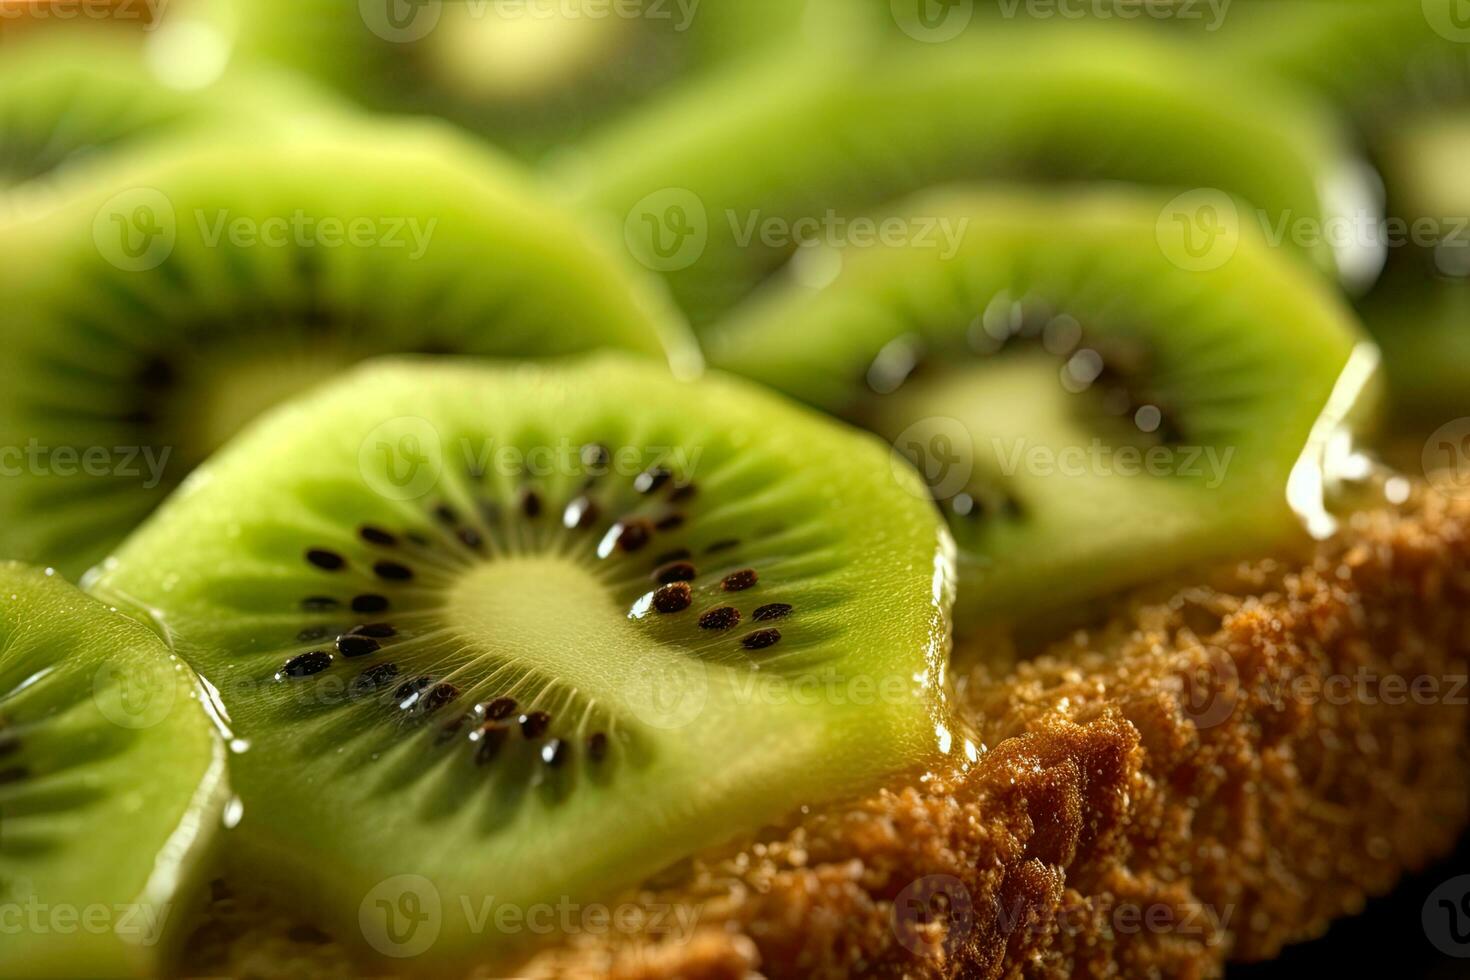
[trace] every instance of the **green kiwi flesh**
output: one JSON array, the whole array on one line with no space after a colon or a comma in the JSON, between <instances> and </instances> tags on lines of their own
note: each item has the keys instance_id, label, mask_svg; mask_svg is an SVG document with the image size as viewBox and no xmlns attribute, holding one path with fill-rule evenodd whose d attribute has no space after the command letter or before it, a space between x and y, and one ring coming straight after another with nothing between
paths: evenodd
<instances>
[{"instance_id":1,"label":"green kiwi flesh","mask_svg":"<svg viewBox=\"0 0 1470 980\"><path fill-rule=\"evenodd\" d=\"M209 869L210 849L228 798L223 747L203 708L195 678L148 629L104 607L53 573L0 562L0 909L5 912L4 975L15 978L158 976L179 939L192 895Z\"/></svg>"},{"instance_id":2,"label":"green kiwi flesh","mask_svg":"<svg viewBox=\"0 0 1470 980\"><path fill-rule=\"evenodd\" d=\"M1249 202L1271 223L1362 211L1365 191L1352 185L1353 155L1331 117L1274 86L1254 84L1214 63L1202 51L1139 33L1075 28L1053 34L998 26L992 31L943 44L893 49L866 59L802 59L760 69L724 93L657 106L598 138L562 167L557 179L576 203L603 217L640 260L663 273L679 302L700 330L736 304L798 251L801 225L832 215L850 221L905 195L948 182L999 176L1043 181L1117 180L1189 191L1213 187ZM1333 255L1325 244L1308 248L1319 263L1356 275L1356 255Z\"/></svg>"},{"instance_id":3,"label":"green kiwi flesh","mask_svg":"<svg viewBox=\"0 0 1470 980\"><path fill-rule=\"evenodd\" d=\"M188 139L148 148L38 216L0 230L6 262L0 272L0 290L6 297L6 356L0 364L0 452L8 474L0 484L0 554L56 565L75 575L107 553L191 469L260 411L368 356L391 352L466 353L488 356L551 357L609 346L643 352L688 370L699 358L680 318L651 287L558 210L538 203L536 191L515 169L438 124L343 125L290 139Z\"/></svg>"},{"instance_id":4,"label":"green kiwi flesh","mask_svg":"<svg viewBox=\"0 0 1470 980\"><path fill-rule=\"evenodd\" d=\"M757 0L704 4L680 0L531 0L521 3L436 2L411 5L372 0L361 5L362 15L344 13L336 0L239 0L225 4L243 55L297 67L373 109L435 113L456 120L517 151L533 154L566 142L672 87L686 86L772 46L803 40L802 24L818 20L828 32L845 5L822 0Z\"/></svg>"},{"instance_id":5,"label":"green kiwi flesh","mask_svg":"<svg viewBox=\"0 0 1470 980\"><path fill-rule=\"evenodd\" d=\"M495 964L527 939L474 927L485 900L522 909L598 899L691 853L810 804L862 790L945 752L974 751L944 727L939 676L948 653L954 546L915 475L877 441L735 378L678 382L651 363L606 354L581 364L508 367L445 360L365 365L335 386L281 408L214 458L90 579L94 593L158 617L185 656L221 693L234 734L250 747L231 761L243 815L230 846L253 881L269 880L332 928L417 972L443 970L470 954ZM432 943L414 947L358 920L401 885L442 910Z\"/></svg>"},{"instance_id":6,"label":"green kiwi flesh","mask_svg":"<svg viewBox=\"0 0 1470 980\"><path fill-rule=\"evenodd\" d=\"M900 214L945 219L966 231L952 258L939 249L901 245L849 248L812 264L839 270L828 285L775 285L715 331L709 345L711 361L867 426L891 440L924 471L960 548L960 625L1061 609L1202 561L1277 545L1303 533L1287 488L1350 362L1361 366L1360 330L1326 285L1242 227L1239 239L1206 268L1188 269L1188 254L1169 242L1163 202L1147 195L1120 192L1040 194L993 190L937 194L910 202Z\"/></svg>"},{"instance_id":7,"label":"green kiwi flesh","mask_svg":"<svg viewBox=\"0 0 1470 980\"><path fill-rule=\"evenodd\" d=\"M1274 75L1315 91L1350 111L1361 128L1373 135L1381 126L1393 126L1406 107L1464 103L1470 96L1470 24L1460 12L1459 0L1353 0L1328 6L1312 3L1252 3L1235 5L1213 40L1220 53L1244 70Z\"/></svg>"}]
</instances>

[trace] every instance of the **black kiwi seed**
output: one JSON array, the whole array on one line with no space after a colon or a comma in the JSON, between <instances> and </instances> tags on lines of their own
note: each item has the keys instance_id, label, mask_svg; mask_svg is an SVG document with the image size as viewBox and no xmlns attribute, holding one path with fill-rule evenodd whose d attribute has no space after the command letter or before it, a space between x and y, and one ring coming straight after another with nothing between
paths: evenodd
<instances>
[{"instance_id":1,"label":"black kiwi seed","mask_svg":"<svg viewBox=\"0 0 1470 980\"><path fill-rule=\"evenodd\" d=\"M374 564L374 572L378 577L387 581L410 581L414 576L412 569L402 563L391 561L380 561Z\"/></svg>"},{"instance_id":2,"label":"black kiwi seed","mask_svg":"<svg viewBox=\"0 0 1470 980\"><path fill-rule=\"evenodd\" d=\"M480 728L473 737L477 744L475 755L475 763L483 766L494 758L508 737L509 729L503 725L491 723L487 723Z\"/></svg>"},{"instance_id":3,"label":"black kiwi seed","mask_svg":"<svg viewBox=\"0 0 1470 980\"><path fill-rule=\"evenodd\" d=\"M726 592L742 591L750 588L757 584L758 576L755 570L747 568L728 574L721 582L721 588Z\"/></svg>"},{"instance_id":4,"label":"black kiwi seed","mask_svg":"<svg viewBox=\"0 0 1470 980\"><path fill-rule=\"evenodd\" d=\"M757 608L753 614L753 619L759 621L767 621L780 619L785 617L791 613L793 606L783 603L771 603Z\"/></svg>"},{"instance_id":5,"label":"black kiwi seed","mask_svg":"<svg viewBox=\"0 0 1470 980\"><path fill-rule=\"evenodd\" d=\"M587 747L588 757L594 762L600 762L606 757L608 748L608 736L601 731L590 735L587 740Z\"/></svg>"},{"instance_id":6,"label":"black kiwi seed","mask_svg":"<svg viewBox=\"0 0 1470 980\"><path fill-rule=\"evenodd\" d=\"M587 444L581 448L580 457L585 468L592 469L601 469L606 467L610 461L610 454L607 448L598 444Z\"/></svg>"},{"instance_id":7,"label":"black kiwi seed","mask_svg":"<svg viewBox=\"0 0 1470 980\"><path fill-rule=\"evenodd\" d=\"M656 491L669 481L672 475L668 470L662 467L654 467L638 475L634 481L634 489L641 494L648 494Z\"/></svg>"},{"instance_id":8,"label":"black kiwi seed","mask_svg":"<svg viewBox=\"0 0 1470 980\"><path fill-rule=\"evenodd\" d=\"M328 651L311 651L294 657L288 660L276 675L277 680L289 678L302 678L314 675L328 669L334 659Z\"/></svg>"},{"instance_id":9,"label":"black kiwi seed","mask_svg":"<svg viewBox=\"0 0 1470 980\"><path fill-rule=\"evenodd\" d=\"M686 582L694 580L697 576L697 570L694 565L686 561L675 561L661 566L653 572L653 579L661 584L670 584L676 582Z\"/></svg>"},{"instance_id":10,"label":"black kiwi seed","mask_svg":"<svg viewBox=\"0 0 1470 980\"><path fill-rule=\"evenodd\" d=\"M296 637L298 641L305 642L312 642L326 637L330 631L327 627L319 626L302 628L298 633Z\"/></svg>"},{"instance_id":11,"label":"black kiwi seed","mask_svg":"<svg viewBox=\"0 0 1470 980\"><path fill-rule=\"evenodd\" d=\"M625 552L635 552L645 547L651 538L652 532L650 524L644 519L638 518L621 522L617 540L618 547Z\"/></svg>"},{"instance_id":12,"label":"black kiwi seed","mask_svg":"<svg viewBox=\"0 0 1470 980\"><path fill-rule=\"evenodd\" d=\"M570 747L562 739L552 738L541 747L540 756L544 764L551 768L560 768L568 759L570 755Z\"/></svg>"},{"instance_id":13,"label":"black kiwi seed","mask_svg":"<svg viewBox=\"0 0 1470 980\"><path fill-rule=\"evenodd\" d=\"M654 526L659 530L664 531L671 530L680 526L685 523L685 518L683 514L675 512L666 515L658 520Z\"/></svg>"},{"instance_id":14,"label":"black kiwi seed","mask_svg":"<svg viewBox=\"0 0 1470 980\"><path fill-rule=\"evenodd\" d=\"M421 708L425 713L434 712L457 699L461 695L457 687L447 683L439 683L430 688L421 700Z\"/></svg>"},{"instance_id":15,"label":"black kiwi seed","mask_svg":"<svg viewBox=\"0 0 1470 980\"><path fill-rule=\"evenodd\" d=\"M359 686L363 686L373 689L380 689L390 683L399 674L399 669L394 663L379 663L365 669L358 677L356 682Z\"/></svg>"},{"instance_id":16,"label":"black kiwi seed","mask_svg":"<svg viewBox=\"0 0 1470 980\"><path fill-rule=\"evenodd\" d=\"M338 653L347 658L352 658L369 655L376 652L381 648L381 644L375 639L368 637L349 634L345 634L338 637L335 644Z\"/></svg>"},{"instance_id":17,"label":"black kiwi seed","mask_svg":"<svg viewBox=\"0 0 1470 980\"><path fill-rule=\"evenodd\" d=\"M536 738L545 733L549 726L551 719L549 714L543 711L535 711L519 716L518 723L524 736L528 738Z\"/></svg>"},{"instance_id":18,"label":"black kiwi seed","mask_svg":"<svg viewBox=\"0 0 1470 980\"><path fill-rule=\"evenodd\" d=\"M326 549L313 548L308 550L305 555L307 562L323 570L330 571L337 571L345 567L346 561L341 555Z\"/></svg>"},{"instance_id":19,"label":"black kiwi seed","mask_svg":"<svg viewBox=\"0 0 1470 980\"><path fill-rule=\"evenodd\" d=\"M473 528L467 527L462 527L457 530L456 534L461 543L472 550L480 550L483 544L483 538L481 534Z\"/></svg>"},{"instance_id":20,"label":"black kiwi seed","mask_svg":"<svg viewBox=\"0 0 1470 980\"><path fill-rule=\"evenodd\" d=\"M417 700L417 695L433 683L433 678L426 676L419 676L401 684L395 692L395 699L400 702L410 701L405 705L399 705L403 707L412 707L413 702L408 699Z\"/></svg>"},{"instance_id":21,"label":"black kiwi seed","mask_svg":"<svg viewBox=\"0 0 1470 980\"><path fill-rule=\"evenodd\" d=\"M581 495L569 502L563 514L563 522L566 527L584 529L591 527L597 522L600 511L596 503L587 496Z\"/></svg>"},{"instance_id":22,"label":"black kiwi seed","mask_svg":"<svg viewBox=\"0 0 1470 980\"><path fill-rule=\"evenodd\" d=\"M707 546L706 553L711 554L729 550L739 546L740 542L736 539L724 539Z\"/></svg>"},{"instance_id":23,"label":"black kiwi seed","mask_svg":"<svg viewBox=\"0 0 1470 980\"><path fill-rule=\"evenodd\" d=\"M390 532L372 525L364 525L359 530L359 535L365 542L386 547L392 547L398 545L398 538Z\"/></svg>"},{"instance_id":24,"label":"black kiwi seed","mask_svg":"<svg viewBox=\"0 0 1470 980\"><path fill-rule=\"evenodd\" d=\"M396 628L386 623L378 623L374 624L364 624L356 626L349 630L348 635L370 637L380 639L394 637L397 633Z\"/></svg>"},{"instance_id":25,"label":"black kiwi seed","mask_svg":"<svg viewBox=\"0 0 1470 980\"><path fill-rule=\"evenodd\" d=\"M688 608L692 602L692 595L689 583L681 581L663 586L653 594L652 604L657 613L668 614L679 612Z\"/></svg>"},{"instance_id":26,"label":"black kiwi seed","mask_svg":"<svg viewBox=\"0 0 1470 980\"><path fill-rule=\"evenodd\" d=\"M22 781L29 777L28 770L24 767L12 767L4 770L0 770L0 784L8 784Z\"/></svg>"},{"instance_id":27,"label":"black kiwi seed","mask_svg":"<svg viewBox=\"0 0 1470 980\"><path fill-rule=\"evenodd\" d=\"M727 630L737 625L740 620L740 613L736 608L726 606L712 609L707 611L700 616L698 623L700 628L708 630Z\"/></svg>"},{"instance_id":28,"label":"black kiwi seed","mask_svg":"<svg viewBox=\"0 0 1470 980\"><path fill-rule=\"evenodd\" d=\"M302 599L301 606L304 611L325 611L337 609L341 605L336 598L317 596Z\"/></svg>"},{"instance_id":29,"label":"black kiwi seed","mask_svg":"<svg viewBox=\"0 0 1470 980\"><path fill-rule=\"evenodd\" d=\"M389 602L386 597L376 594L363 594L353 598L351 605L353 611L361 613L372 613L383 612L389 608Z\"/></svg>"},{"instance_id":30,"label":"black kiwi seed","mask_svg":"<svg viewBox=\"0 0 1470 980\"><path fill-rule=\"evenodd\" d=\"M442 523L448 525L455 525L459 523L458 515L454 509L447 504L440 503L436 506L433 511L435 517Z\"/></svg>"},{"instance_id":31,"label":"black kiwi seed","mask_svg":"<svg viewBox=\"0 0 1470 980\"><path fill-rule=\"evenodd\" d=\"M540 495L533 490L528 489L523 492L521 503L521 507L524 514L529 518L536 518L542 513L542 501Z\"/></svg>"},{"instance_id":32,"label":"black kiwi seed","mask_svg":"<svg viewBox=\"0 0 1470 980\"><path fill-rule=\"evenodd\" d=\"M422 533L417 531L407 531L404 536L408 541L420 547L429 547L431 543L430 539Z\"/></svg>"},{"instance_id":33,"label":"black kiwi seed","mask_svg":"<svg viewBox=\"0 0 1470 980\"><path fill-rule=\"evenodd\" d=\"M692 482L681 486L677 486L670 494L668 498L670 502L681 502L692 498L697 492L697 488Z\"/></svg>"},{"instance_id":34,"label":"black kiwi seed","mask_svg":"<svg viewBox=\"0 0 1470 980\"><path fill-rule=\"evenodd\" d=\"M507 697L500 697L479 707L485 717L491 720L502 720L510 716L517 709L517 704L514 699Z\"/></svg>"},{"instance_id":35,"label":"black kiwi seed","mask_svg":"<svg viewBox=\"0 0 1470 980\"><path fill-rule=\"evenodd\" d=\"M176 376L172 363L161 357L155 357L147 361L137 373L136 379L139 384L150 389L158 389L171 387L175 382Z\"/></svg>"},{"instance_id":36,"label":"black kiwi seed","mask_svg":"<svg viewBox=\"0 0 1470 980\"><path fill-rule=\"evenodd\" d=\"M751 633L742 639L742 645L748 650L757 650L767 648L777 643L781 638L781 632L776 629L763 629Z\"/></svg>"},{"instance_id":37,"label":"black kiwi seed","mask_svg":"<svg viewBox=\"0 0 1470 980\"><path fill-rule=\"evenodd\" d=\"M693 556L688 549L680 548L664 553L657 558L655 563L658 565L664 565L675 562L687 560Z\"/></svg>"}]
</instances>

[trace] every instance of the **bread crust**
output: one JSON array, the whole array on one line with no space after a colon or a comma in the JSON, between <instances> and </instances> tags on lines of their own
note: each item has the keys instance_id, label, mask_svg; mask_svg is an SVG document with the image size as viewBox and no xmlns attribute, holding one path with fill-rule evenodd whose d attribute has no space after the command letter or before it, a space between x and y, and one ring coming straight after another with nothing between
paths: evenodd
<instances>
[{"instance_id":1,"label":"bread crust","mask_svg":"<svg viewBox=\"0 0 1470 980\"><path fill-rule=\"evenodd\" d=\"M632 936L578 936L530 961L525 972L537 976L609 976L626 980L842 977L1202 977L1219 975L1226 961L1271 958L1286 944L1310 937L1453 847L1470 811L1470 688L1470 507L1421 489L1406 508L1359 512L1340 536L1296 556L1247 562L1132 599L1101 628L1079 632L1000 672L977 660L956 679L956 703L988 749L969 770L942 773L807 817L782 831L691 863L679 883L635 896L650 911L676 905L699 910L697 929L653 928Z\"/></svg>"}]
</instances>

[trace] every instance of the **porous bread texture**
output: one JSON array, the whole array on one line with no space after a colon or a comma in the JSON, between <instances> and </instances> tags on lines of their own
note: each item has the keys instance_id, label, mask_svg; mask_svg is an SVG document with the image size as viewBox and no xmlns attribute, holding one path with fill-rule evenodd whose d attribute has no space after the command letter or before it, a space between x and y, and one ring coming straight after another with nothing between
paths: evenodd
<instances>
[{"instance_id":1,"label":"porous bread texture","mask_svg":"<svg viewBox=\"0 0 1470 980\"><path fill-rule=\"evenodd\" d=\"M1403 510L1383 508L1355 514L1341 535L1303 554L1244 562L1130 598L1102 627L1077 633L1001 670L967 650L956 659L955 701L987 748L977 764L807 816L791 826L683 866L676 882L625 897L655 912L676 906L699 910L692 931L651 913L642 932L574 935L522 966L519 975L633 980L841 977L1213 976L1228 959L1260 959L1311 936L1451 848L1470 815L1470 711L1463 679L1470 664L1470 502L1449 502L1422 488ZM233 976L257 976L264 941L306 965L275 923L207 925L194 945L194 963ZM314 947L314 970L333 947Z\"/></svg>"}]
</instances>

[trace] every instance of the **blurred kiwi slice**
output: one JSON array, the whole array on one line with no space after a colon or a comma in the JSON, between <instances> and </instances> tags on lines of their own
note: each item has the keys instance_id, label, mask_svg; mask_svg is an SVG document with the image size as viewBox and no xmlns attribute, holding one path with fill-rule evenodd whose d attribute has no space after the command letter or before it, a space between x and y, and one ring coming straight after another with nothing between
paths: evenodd
<instances>
[{"instance_id":1,"label":"blurred kiwi slice","mask_svg":"<svg viewBox=\"0 0 1470 980\"><path fill-rule=\"evenodd\" d=\"M154 612L187 658L220 690L237 735L251 746L231 761L244 812L231 848L253 879L273 880L292 900L417 972L445 969L470 954L496 965L520 940L473 926L486 899L523 909L543 903L593 901L705 846L965 747L945 725L938 691L949 644L953 544L913 472L876 440L733 378L678 382L649 362L607 354L578 365L503 367L445 360L364 366L331 388L281 408L213 459L95 575L90 588L113 601ZM435 910L433 939L411 940L404 923L386 927L379 908Z\"/></svg>"},{"instance_id":2,"label":"blurred kiwi slice","mask_svg":"<svg viewBox=\"0 0 1470 980\"><path fill-rule=\"evenodd\" d=\"M6 910L4 975L17 978L159 976L174 951L198 884L209 867L211 848L227 800L224 749L201 705L198 683L150 630L104 607L52 573L0 562L0 906Z\"/></svg>"},{"instance_id":3,"label":"blurred kiwi slice","mask_svg":"<svg viewBox=\"0 0 1470 980\"><path fill-rule=\"evenodd\" d=\"M1352 113L1361 127L1370 132L1396 122L1404 109L1431 104L1463 103L1470 95L1470 19L1464 15L1462 0L1350 0L1340 3L1236 3L1213 38L1221 53L1246 70L1275 75L1316 91Z\"/></svg>"},{"instance_id":4,"label":"blurred kiwi slice","mask_svg":"<svg viewBox=\"0 0 1470 980\"><path fill-rule=\"evenodd\" d=\"M0 199L12 197L23 189L40 193L43 179L54 178L85 164L96 164L137 143L195 129L216 131L235 126L255 131L288 129L294 120L316 118L333 112L330 100L304 83L287 80L272 71L255 71L216 77L185 79L160 77L145 47L123 33L80 29L66 32L53 31L5 43L0 54ZM12 210L15 202L0 200L0 215Z\"/></svg>"},{"instance_id":5,"label":"blurred kiwi slice","mask_svg":"<svg viewBox=\"0 0 1470 980\"><path fill-rule=\"evenodd\" d=\"M340 373L356 360L387 352L465 353L509 357L559 356L607 346L642 352L685 370L698 367L698 356L680 319L649 286L558 211L539 202L535 188L507 164L438 124L342 125L288 140L199 139L171 142L109 171L48 212L1 230L7 352L0 375L0 552L80 573L134 527L182 477L264 408Z\"/></svg>"},{"instance_id":6,"label":"blurred kiwi slice","mask_svg":"<svg viewBox=\"0 0 1470 980\"><path fill-rule=\"evenodd\" d=\"M1302 517L1328 525L1311 448L1356 406L1367 408L1374 352L1327 284L1267 245L1248 223L1224 231L1209 250L1192 248L1158 197L1121 191L1073 193L993 189L948 191L913 200L893 216L915 236L906 241L806 255L803 264L826 271L820 286L794 280L759 297L711 335L710 360L877 431L913 460L948 519L960 549L959 617L963 623L1054 612L1202 561L1269 548L1302 534ZM957 241L918 237L935 224L960 231Z\"/></svg>"},{"instance_id":7,"label":"blurred kiwi slice","mask_svg":"<svg viewBox=\"0 0 1470 980\"><path fill-rule=\"evenodd\" d=\"M946 43L889 49L864 59L802 59L766 66L726 92L669 101L593 140L557 177L573 201L603 217L642 262L662 272L698 329L735 305L793 254L802 241L842 239L844 232L832 222L850 222L899 197L945 182L998 175L1048 182L1087 180L1145 183L1187 193L1213 187L1242 199L1269 225L1374 208L1334 119L1273 85L1259 85L1217 65L1199 50L1147 34L1077 27L1052 34L998 25L991 32ZM1305 248L1319 263L1353 277L1364 274L1360 255L1335 254L1326 243Z\"/></svg>"},{"instance_id":8,"label":"blurred kiwi slice","mask_svg":"<svg viewBox=\"0 0 1470 980\"><path fill-rule=\"evenodd\" d=\"M741 0L737 3L702 3L697 0L424 0L364 0L347 11L335 0L227 0L215 3L215 14L237 37L241 55L295 66L373 109L431 113L451 118L523 153L534 154L570 140L670 88L689 85L774 45L815 42L842 32L846 5L825 0Z\"/></svg>"}]
</instances>

